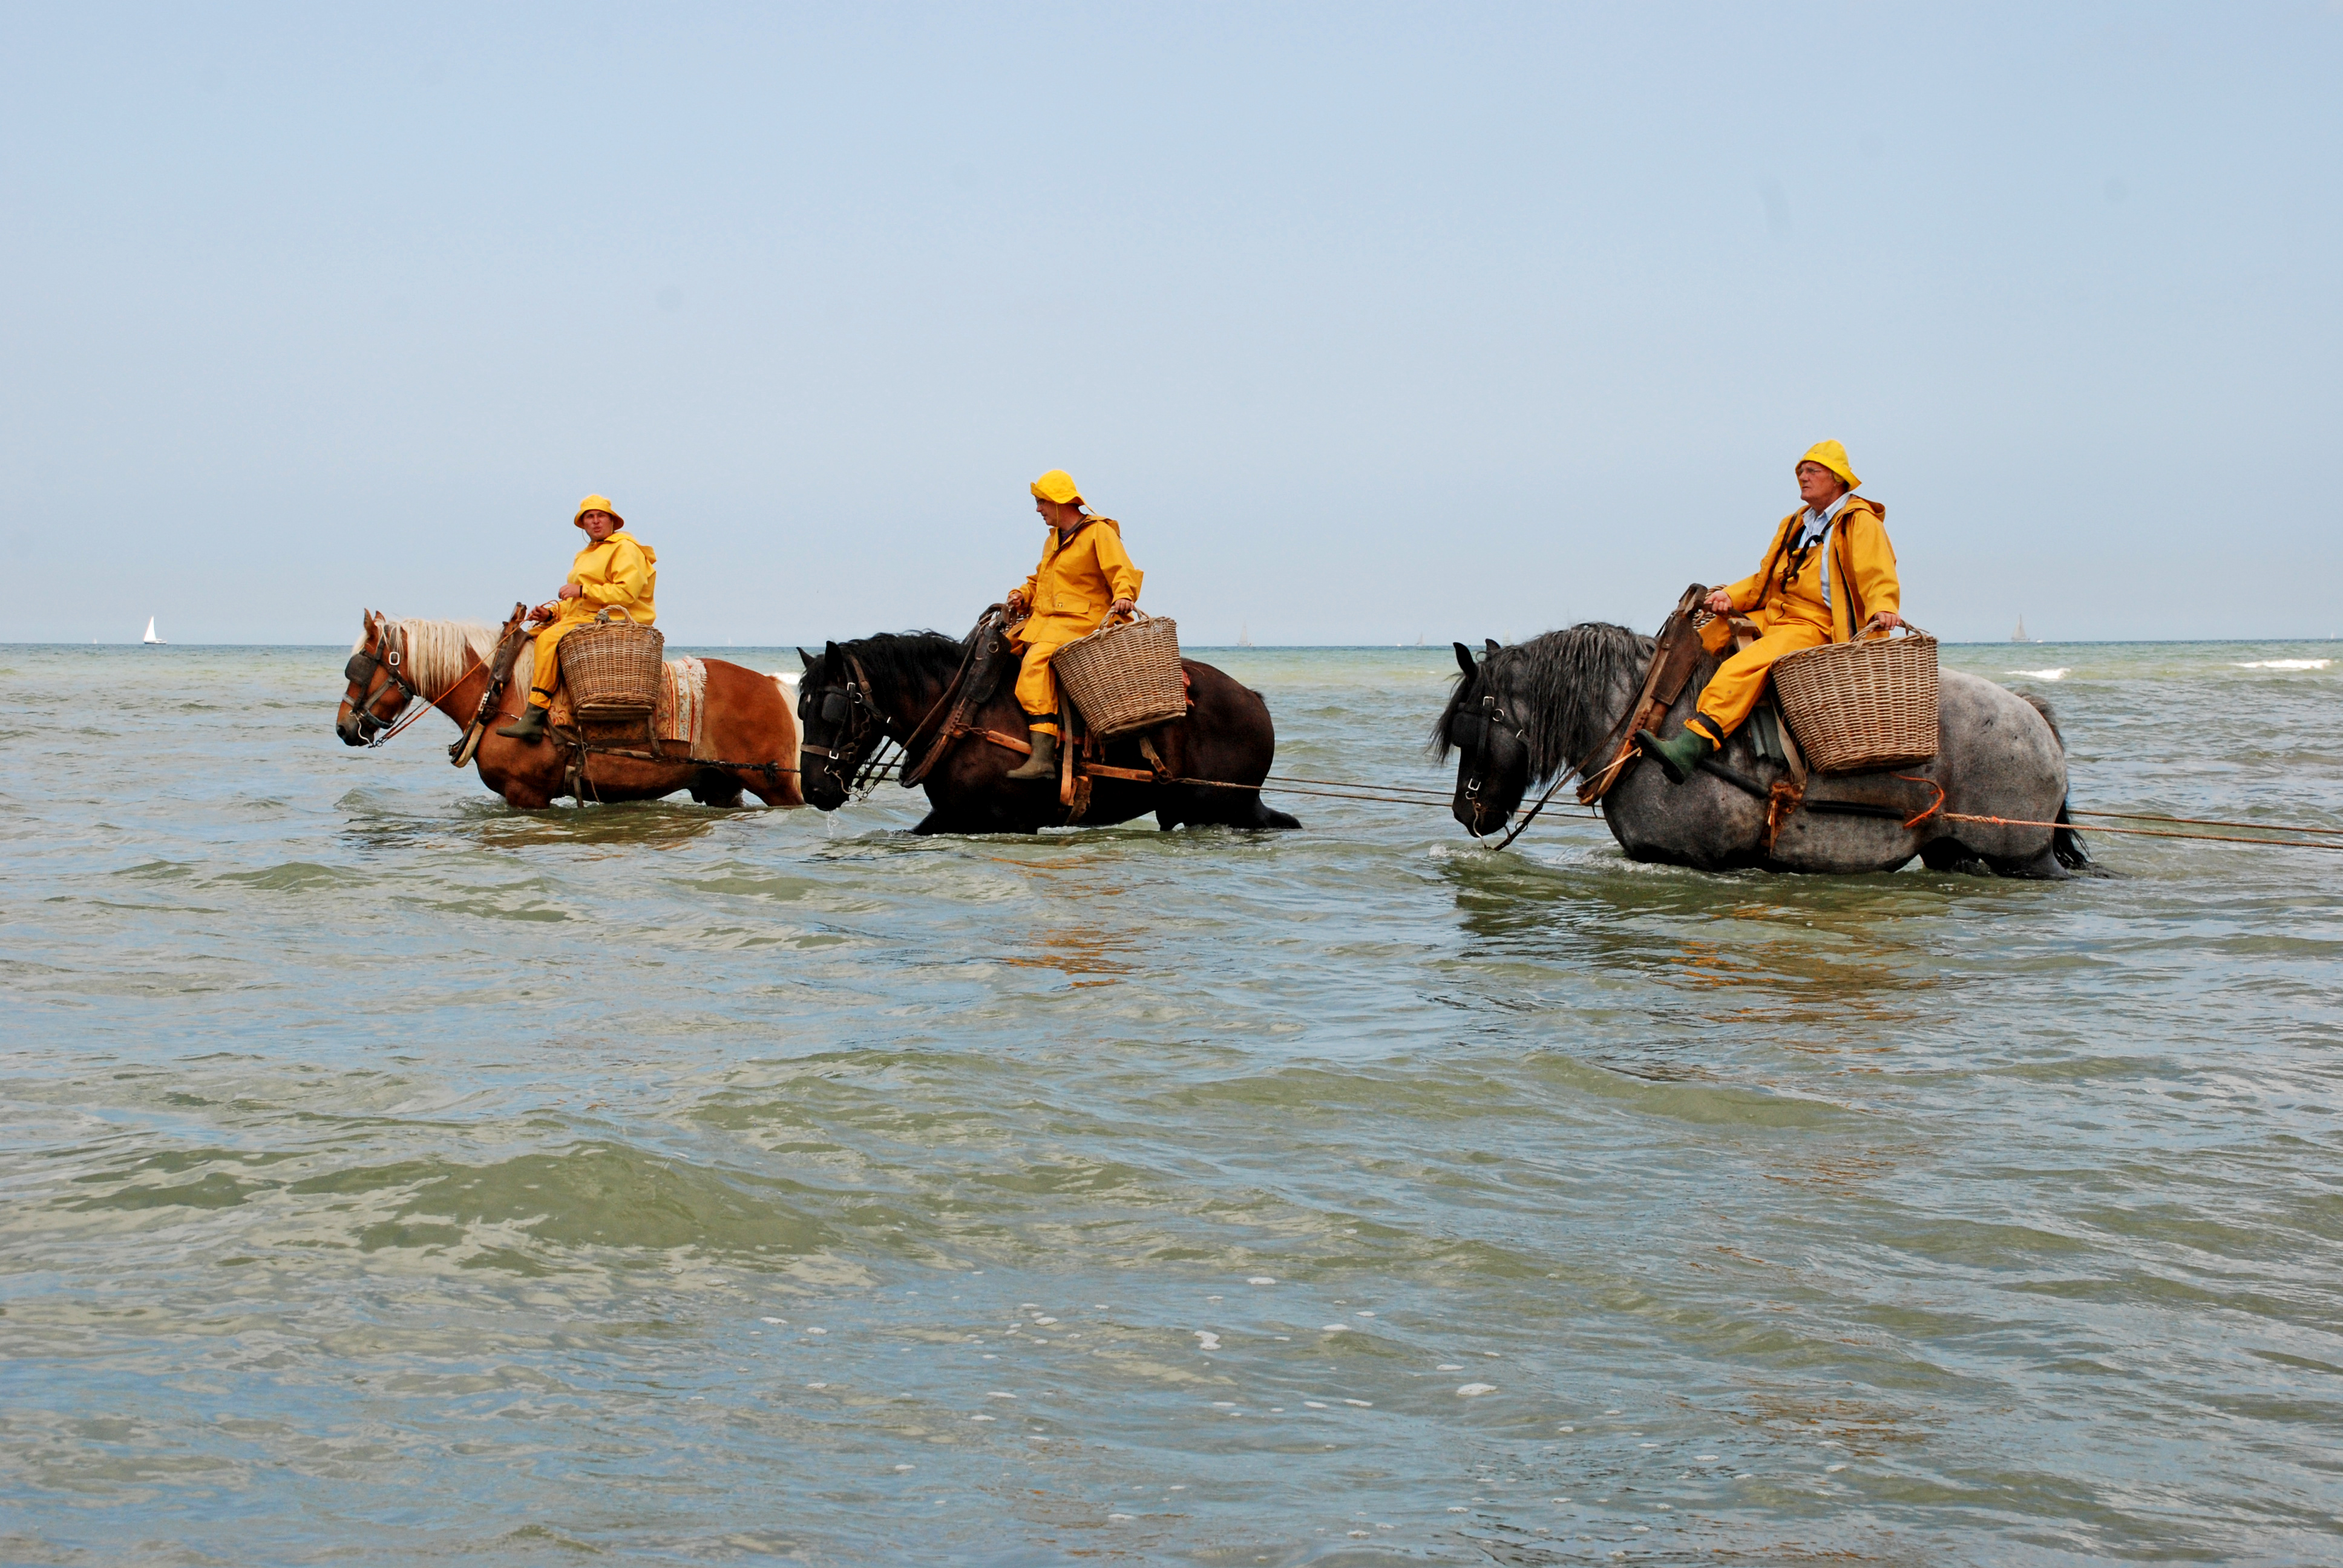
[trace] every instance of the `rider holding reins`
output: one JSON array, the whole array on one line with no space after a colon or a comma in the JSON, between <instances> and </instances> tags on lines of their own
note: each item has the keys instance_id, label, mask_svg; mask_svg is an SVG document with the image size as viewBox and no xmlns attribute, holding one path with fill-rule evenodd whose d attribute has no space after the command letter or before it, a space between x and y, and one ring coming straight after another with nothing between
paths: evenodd
<instances>
[{"instance_id":1,"label":"rider holding reins","mask_svg":"<svg viewBox=\"0 0 2343 1568\"><path fill-rule=\"evenodd\" d=\"M497 730L498 735L525 741L538 741L545 737L548 713L561 680L557 650L561 640L608 608L623 608L639 624L649 626L655 618L656 554L629 535L608 497L589 494L578 503L572 521L589 539L574 558L572 569L554 599L531 610L530 624L542 628L536 633L531 689L524 713L514 722Z\"/></svg>"},{"instance_id":2,"label":"rider holding reins","mask_svg":"<svg viewBox=\"0 0 2343 1568\"><path fill-rule=\"evenodd\" d=\"M1896 556L1884 526L1885 506L1852 493L1860 485L1841 442L1827 439L1812 447L1794 469L1805 508L1783 518L1757 573L1709 594L1704 607L1715 616L1745 611L1758 627L1760 638L1718 667L1698 698L1695 715L1674 738L1664 742L1645 729L1635 739L1679 785L1743 723L1756 705L1772 666L1787 654L1835 642L1848 642L1862 631L1903 627Z\"/></svg>"},{"instance_id":3,"label":"rider holding reins","mask_svg":"<svg viewBox=\"0 0 2343 1568\"><path fill-rule=\"evenodd\" d=\"M1090 514L1074 481L1066 471L1052 469L1030 485L1036 509L1051 529L1035 571L1004 598L1011 618L1025 617L1009 628L1011 645L1023 653L1015 695L1027 719L1031 757L1005 777L1013 780L1056 779L1058 772L1058 687L1049 660L1061 646L1096 630L1107 618L1133 612L1143 576L1123 548L1118 521Z\"/></svg>"}]
</instances>

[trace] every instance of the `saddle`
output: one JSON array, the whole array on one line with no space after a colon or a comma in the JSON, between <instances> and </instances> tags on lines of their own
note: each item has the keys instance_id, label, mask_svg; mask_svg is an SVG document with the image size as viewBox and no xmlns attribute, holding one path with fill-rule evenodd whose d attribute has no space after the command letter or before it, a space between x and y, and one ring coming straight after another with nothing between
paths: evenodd
<instances>
[{"instance_id":1,"label":"saddle","mask_svg":"<svg viewBox=\"0 0 2343 1568\"><path fill-rule=\"evenodd\" d=\"M1755 621L1737 611L1720 618L1704 608L1709 588L1695 583L1688 588L1655 638L1653 656L1642 689L1621 730L1626 738L1601 771L1589 773L1577 793L1581 805L1592 805L1602 799L1642 754L1632 737L1658 724L1673 707L1704 655L1725 656L1746 648L1762 635ZM1761 847L1769 853L1782 827L1804 801L1809 771L1793 733L1783 720L1770 679L1746 727L1760 760L1775 764L1783 770L1769 786L1725 767L1713 756L1702 763L1704 769L1766 800L1767 813Z\"/></svg>"},{"instance_id":2,"label":"saddle","mask_svg":"<svg viewBox=\"0 0 2343 1568\"><path fill-rule=\"evenodd\" d=\"M963 641L963 663L939 704L945 708L939 723L933 712L913 730L907 754L933 724L931 742L899 775L898 782L906 789L917 786L958 741L971 735L1009 750L1031 756L1029 741L979 725L974 717L997 696L1021 659L1008 640L1011 627L1002 606L990 606ZM1079 820L1088 808L1091 778L1100 777L1153 783L1171 777L1170 769L1152 739L1162 727L1135 736L1138 751L1148 765L1145 769L1111 766L1104 762L1104 743L1086 729L1080 713L1061 686L1060 694L1061 741L1060 797L1067 825ZM1189 709L1193 708L1192 684L1184 667L1181 675Z\"/></svg>"}]
</instances>

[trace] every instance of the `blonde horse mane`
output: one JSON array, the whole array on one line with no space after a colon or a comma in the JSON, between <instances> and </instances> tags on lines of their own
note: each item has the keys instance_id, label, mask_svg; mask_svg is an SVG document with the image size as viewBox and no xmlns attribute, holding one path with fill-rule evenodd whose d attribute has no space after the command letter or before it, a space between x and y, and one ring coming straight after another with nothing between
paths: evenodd
<instances>
[{"instance_id":1,"label":"blonde horse mane","mask_svg":"<svg viewBox=\"0 0 2343 1568\"><path fill-rule=\"evenodd\" d=\"M436 700L459 681L474 664L486 664L499 636L498 629L478 622L417 618L397 619L385 617L383 625L401 649L407 678ZM353 646L353 653L365 646L363 636Z\"/></svg>"}]
</instances>

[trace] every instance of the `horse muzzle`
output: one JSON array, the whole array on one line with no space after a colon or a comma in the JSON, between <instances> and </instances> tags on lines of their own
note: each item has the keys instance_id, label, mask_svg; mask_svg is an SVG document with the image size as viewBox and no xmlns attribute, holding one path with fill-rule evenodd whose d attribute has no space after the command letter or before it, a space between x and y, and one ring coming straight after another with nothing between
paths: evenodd
<instances>
[{"instance_id":1,"label":"horse muzzle","mask_svg":"<svg viewBox=\"0 0 2343 1568\"><path fill-rule=\"evenodd\" d=\"M841 772L842 761L825 749L801 749L799 759L800 794L805 802L824 812L834 811L846 803L850 792L846 770Z\"/></svg>"}]
</instances>

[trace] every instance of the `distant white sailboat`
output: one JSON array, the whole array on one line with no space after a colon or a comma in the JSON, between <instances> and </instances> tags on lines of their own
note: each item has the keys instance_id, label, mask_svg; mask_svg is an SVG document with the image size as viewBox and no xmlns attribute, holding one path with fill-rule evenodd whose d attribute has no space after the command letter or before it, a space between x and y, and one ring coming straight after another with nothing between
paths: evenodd
<instances>
[{"instance_id":1,"label":"distant white sailboat","mask_svg":"<svg viewBox=\"0 0 2343 1568\"><path fill-rule=\"evenodd\" d=\"M162 646L166 641L157 635L156 618L151 616L143 638L143 643L146 645Z\"/></svg>"},{"instance_id":2,"label":"distant white sailboat","mask_svg":"<svg viewBox=\"0 0 2343 1568\"><path fill-rule=\"evenodd\" d=\"M1240 635L1237 646L1249 648L1252 645L1249 636L1249 627L1241 622Z\"/></svg>"},{"instance_id":3,"label":"distant white sailboat","mask_svg":"<svg viewBox=\"0 0 2343 1568\"><path fill-rule=\"evenodd\" d=\"M2027 643L2034 640L2027 636L2021 613L2016 628L2009 638L2014 643Z\"/></svg>"}]
</instances>

